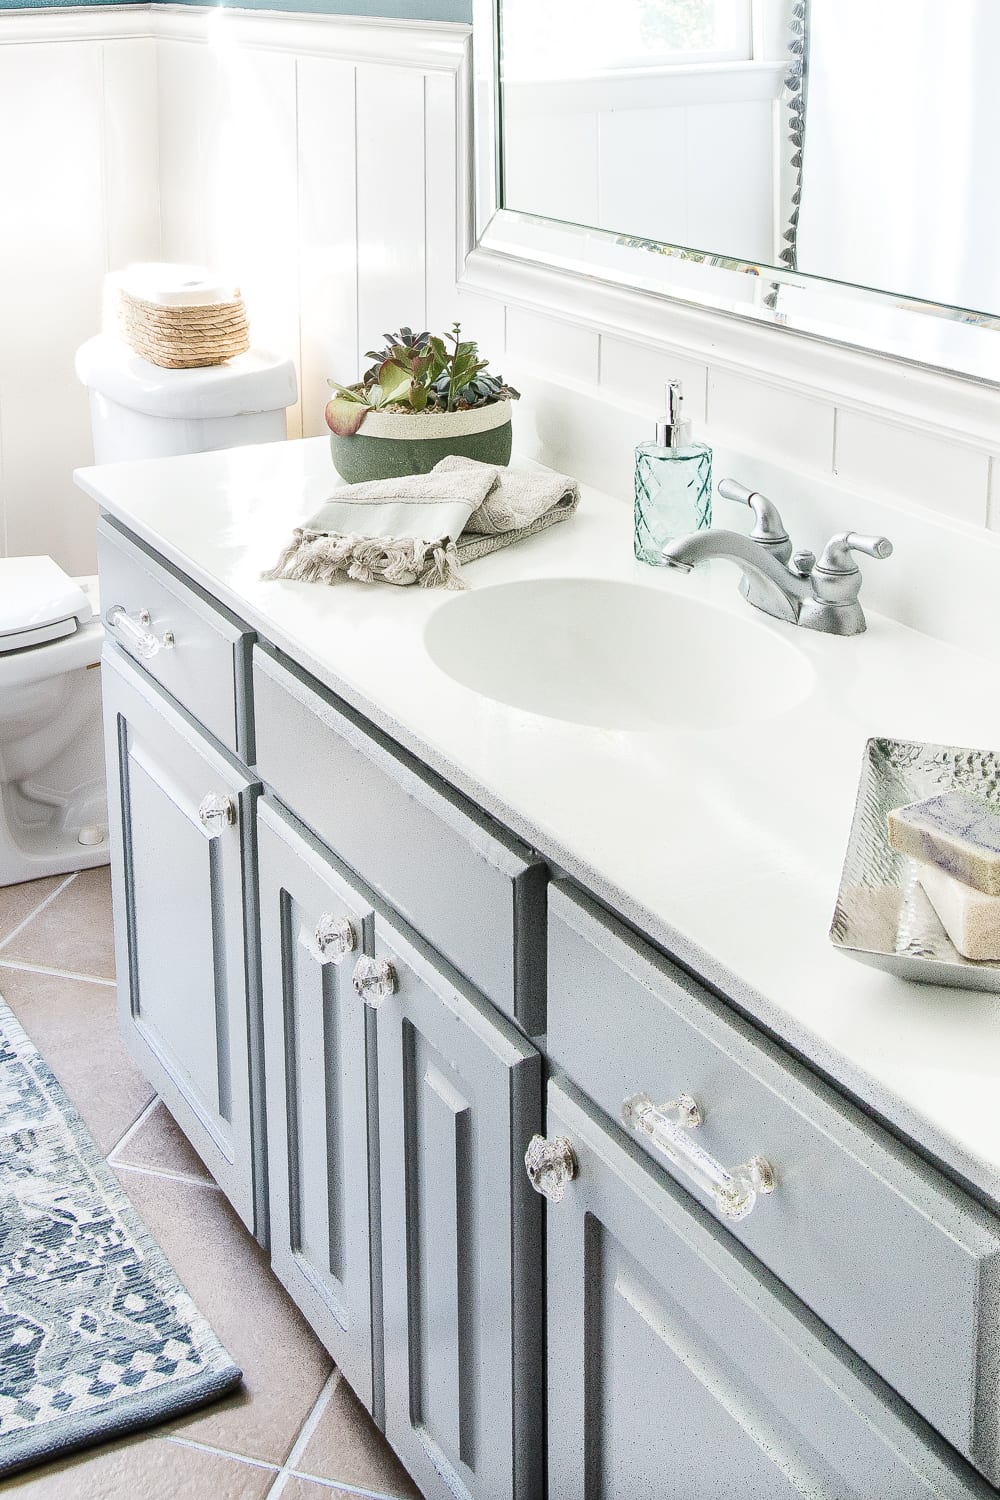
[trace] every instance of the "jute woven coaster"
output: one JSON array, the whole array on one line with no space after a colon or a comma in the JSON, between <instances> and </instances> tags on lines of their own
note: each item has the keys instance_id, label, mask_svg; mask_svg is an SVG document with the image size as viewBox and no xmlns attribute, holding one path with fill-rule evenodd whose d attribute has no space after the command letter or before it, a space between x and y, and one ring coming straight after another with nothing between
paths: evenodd
<instances>
[{"instance_id":1,"label":"jute woven coaster","mask_svg":"<svg viewBox=\"0 0 1000 1500\"><path fill-rule=\"evenodd\" d=\"M119 321L123 340L141 357L160 367L180 369L212 366L247 351L250 347L248 322L244 303L238 288L232 301L186 306L165 306L142 299L119 288Z\"/></svg>"}]
</instances>

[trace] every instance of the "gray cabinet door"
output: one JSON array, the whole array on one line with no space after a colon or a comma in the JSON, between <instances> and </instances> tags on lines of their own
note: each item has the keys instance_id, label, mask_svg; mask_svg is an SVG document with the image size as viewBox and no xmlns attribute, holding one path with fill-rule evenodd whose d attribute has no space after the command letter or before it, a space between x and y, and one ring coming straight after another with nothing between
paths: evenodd
<instances>
[{"instance_id":1,"label":"gray cabinet door","mask_svg":"<svg viewBox=\"0 0 1000 1500\"><path fill-rule=\"evenodd\" d=\"M372 1355L372 1292L369 1195L368 1030L375 1018L352 988L351 976L356 954L373 950L373 913L365 900L323 854L300 834L279 811L263 801L258 804L259 900L267 1110L271 1258L274 1270L325 1343L353 1389L371 1410L375 1404Z\"/></svg>"},{"instance_id":2,"label":"gray cabinet door","mask_svg":"<svg viewBox=\"0 0 1000 1500\"><path fill-rule=\"evenodd\" d=\"M121 1026L127 1045L248 1227L255 1227L248 1016L247 958L244 921L244 832L252 823L253 784L112 647L105 648L103 672L116 947Z\"/></svg>"},{"instance_id":3,"label":"gray cabinet door","mask_svg":"<svg viewBox=\"0 0 1000 1500\"><path fill-rule=\"evenodd\" d=\"M538 1500L543 1492L543 1404L540 1202L527 1188L521 1157L541 1115L540 1056L516 1031L451 981L397 932L376 922L376 954L393 966L397 988L377 1009L379 1127L383 1240L383 1292L386 1435L429 1500L453 1496L489 1500Z\"/></svg>"},{"instance_id":4,"label":"gray cabinet door","mask_svg":"<svg viewBox=\"0 0 1000 1500\"><path fill-rule=\"evenodd\" d=\"M549 1083L548 1136L569 1138L578 1168L561 1201L549 1205L547 1227L549 1500L803 1500L920 1500L991 1495L989 1487L706 1213L604 1124L569 1086Z\"/></svg>"}]
</instances>

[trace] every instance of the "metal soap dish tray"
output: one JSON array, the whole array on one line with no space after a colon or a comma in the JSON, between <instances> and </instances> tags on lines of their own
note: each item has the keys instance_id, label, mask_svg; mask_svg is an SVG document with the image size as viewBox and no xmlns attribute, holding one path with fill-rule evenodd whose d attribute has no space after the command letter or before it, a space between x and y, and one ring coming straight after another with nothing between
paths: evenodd
<instances>
[{"instance_id":1,"label":"metal soap dish tray","mask_svg":"<svg viewBox=\"0 0 1000 1500\"><path fill-rule=\"evenodd\" d=\"M890 810L958 787L1000 807L1000 753L874 737L866 745L856 805L837 901L829 934L833 945L863 962L913 981L1000 992L1000 962L970 961L958 954L917 880L914 861L889 847L886 817Z\"/></svg>"}]
</instances>

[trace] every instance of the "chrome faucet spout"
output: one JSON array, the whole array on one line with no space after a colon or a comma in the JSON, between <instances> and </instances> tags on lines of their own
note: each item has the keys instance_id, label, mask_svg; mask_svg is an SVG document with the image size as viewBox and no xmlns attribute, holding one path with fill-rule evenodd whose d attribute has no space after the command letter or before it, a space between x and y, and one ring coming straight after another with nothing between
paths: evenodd
<instances>
[{"instance_id":1,"label":"chrome faucet spout","mask_svg":"<svg viewBox=\"0 0 1000 1500\"><path fill-rule=\"evenodd\" d=\"M665 562L689 572L697 563L715 558L733 561L741 571L741 592L751 605L778 619L807 628L838 635L851 635L863 632L867 626L859 600L861 574L853 554L862 553L880 560L890 556L893 548L887 538L844 531L831 538L818 562L812 552L794 552L776 508L764 497L731 479L719 483L719 495L749 505L757 521L751 536L727 530L703 530L672 541L663 551Z\"/></svg>"},{"instance_id":2,"label":"chrome faucet spout","mask_svg":"<svg viewBox=\"0 0 1000 1500\"><path fill-rule=\"evenodd\" d=\"M734 562L743 572L742 591L750 602L774 617L797 624L802 601L812 593L808 582L797 577L769 551L741 533L722 530L706 530L675 540L664 549L664 556L673 565L689 571L696 563L716 558Z\"/></svg>"}]
</instances>

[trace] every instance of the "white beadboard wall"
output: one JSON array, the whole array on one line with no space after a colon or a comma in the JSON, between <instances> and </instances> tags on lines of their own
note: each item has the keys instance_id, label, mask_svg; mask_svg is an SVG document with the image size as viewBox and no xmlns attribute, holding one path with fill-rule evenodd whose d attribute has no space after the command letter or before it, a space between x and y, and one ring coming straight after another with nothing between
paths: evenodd
<instances>
[{"instance_id":1,"label":"white beadboard wall","mask_svg":"<svg viewBox=\"0 0 1000 1500\"><path fill-rule=\"evenodd\" d=\"M73 372L74 351L99 326L102 277L108 268L124 261L158 254L155 129L149 103L156 90L156 59L152 38L111 33L98 10L81 27L33 14L27 24L9 12L0 16L0 454L0 551L11 556L48 552L75 572L94 571L94 512L72 483L72 467L92 460L87 399ZM58 43L41 39L48 23L60 34Z\"/></svg>"},{"instance_id":2,"label":"white beadboard wall","mask_svg":"<svg viewBox=\"0 0 1000 1500\"><path fill-rule=\"evenodd\" d=\"M517 419L520 446L629 499L633 443L648 435L666 378L684 378L692 414L718 447L752 455L818 484L817 495L871 496L873 511L908 510L999 548L1000 478L1000 396L957 380L941 382L940 414L929 422L886 396L877 360L854 386L829 374L838 356L821 344L801 345L801 378L775 370L773 330L741 336L752 352L733 358L723 336L688 340L686 315L659 319L655 333L594 325L583 293L565 292L551 310L512 284L509 301L455 287L468 220L469 36L467 27L283 14L216 12L163 6L5 15L0 20L0 140L17 135L21 150L0 152L0 200L15 231L0 238L0 541L7 552L49 551L74 572L93 567L93 514L71 484L70 470L90 458L86 400L72 373L72 351L98 324L104 270L143 256L203 260L231 269L247 294L255 341L292 353L300 370L301 400L289 416L290 436L320 434L327 376L355 377L362 352L400 322L448 324L457 316L525 394ZM855 505L847 524L869 525Z\"/></svg>"},{"instance_id":3,"label":"white beadboard wall","mask_svg":"<svg viewBox=\"0 0 1000 1500\"><path fill-rule=\"evenodd\" d=\"M160 258L205 262L232 272L246 295L255 343L292 355L300 371L301 400L287 415L290 437L322 433L327 376L354 379L363 352L391 327L459 317L456 278L459 237L459 151L465 143L469 28L463 26L307 16L117 6L113 8L0 14L0 141L18 140L18 152L0 148L0 192L5 228L0 248L0 554L49 553L75 574L94 569L94 507L72 486L72 468L92 461L87 396L73 374L73 353L100 325L103 275L131 260ZM503 353L503 310L490 303L485 342Z\"/></svg>"}]
</instances>

